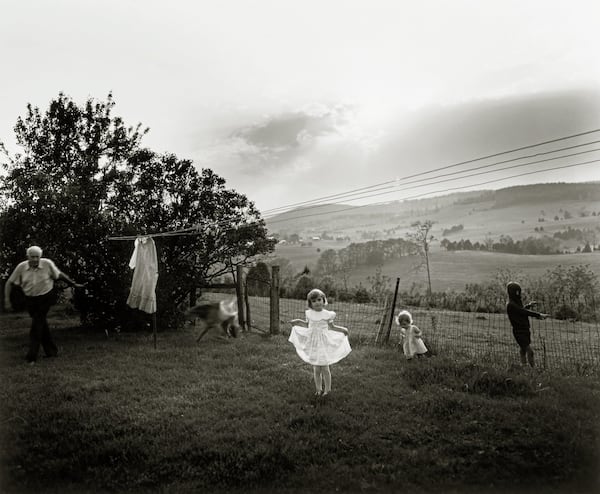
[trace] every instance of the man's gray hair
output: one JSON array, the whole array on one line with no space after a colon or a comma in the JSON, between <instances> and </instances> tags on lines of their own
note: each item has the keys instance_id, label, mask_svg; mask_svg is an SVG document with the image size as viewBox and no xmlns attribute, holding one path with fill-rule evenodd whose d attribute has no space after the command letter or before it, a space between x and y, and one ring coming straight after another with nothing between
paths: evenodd
<instances>
[{"instance_id":1,"label":"man's gray hair","mask_svg":"<svg viewBox=\"0 0 600 494\"><path fill-rule=\"evenodd\" d=\"M31 246L26 250L27 256L33 255L34 256L40 256L41 258L42 253L42 249L38 246L34 246Z\"/></svg>"}]
</instances>

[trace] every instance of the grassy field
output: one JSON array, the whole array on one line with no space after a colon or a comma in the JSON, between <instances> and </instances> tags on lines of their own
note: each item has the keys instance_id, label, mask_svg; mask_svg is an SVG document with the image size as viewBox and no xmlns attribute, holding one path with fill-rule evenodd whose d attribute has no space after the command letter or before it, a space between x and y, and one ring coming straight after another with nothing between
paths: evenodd
<instances>
[{"instance_id":1,"label":"grassy field","mask_svg":"<svg viewBox=\"0 0 600 494\"><path fill-rule=\"evenodd\" d=\"M311 368L300 360L284 336L262 337L252 333L226 343L194 344L194 329L160 333L156 350L149 333L103 335L74 327L76 322L56 308L50 322L61 353L57 359L42 359L34 366L25 365L28 319L21 315L0 315L2 390L0 491L9 493L184 492L310 492L591 493L600 489L600 381L595 378L568 377L447 355L406 363L394 349L363 345L354 341L352 354L333 368L333 393L327 400L314 400Z\"/></svg>"},{"instance_id":2,"label":"grassy field","mask_svg":"<svg viewBox=\"0 0 600 494\"><path fill-rule=\"evenodd\" d=\"M444 291L448 289L463 290L467 283L478 283L490 281L498 269L507 268L531 277L538 277L559 264L565 266L589 264L591 270L600 276L600 252L583 254L541 255L524 255L471 251L447 252L439 249L431 251L430 266L432 281L432 291ZM422 287L426 286L426 271L417 269L422 260L416 256L407 256L397 260L386 262L382 268L382 272L394 281L397 277L401 278L401 290L408 290L414 282ZM313 269L320 254L314 247L289 246L280 248L275 252L277 256L288 258L298 271L306 265ZM350 272L349 285L354 286L360 283L369 287L367 278L375 273L376 266L361 266Z\"/></svg>"}]
</instances>

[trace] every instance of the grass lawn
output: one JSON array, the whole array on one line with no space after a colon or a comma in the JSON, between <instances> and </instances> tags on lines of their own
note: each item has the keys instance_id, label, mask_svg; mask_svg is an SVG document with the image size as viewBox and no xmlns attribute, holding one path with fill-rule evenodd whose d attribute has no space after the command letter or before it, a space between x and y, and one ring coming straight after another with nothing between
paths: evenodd
<instances>
[{"instance_id":1,"label":"grass lawn","mask_svg":"<svg viewBox=\"0 0 600 494\"><path fill-rule=\"evenodd\" d=\"M354 343L351 356L332 367L333 393L327 400L314 400L311 368L300 360L284 336L262 337L252 333L225 343L212 342L196 345L193 328L159 334L156 350L149 333L108 335L83 330L56 308L50 324L61 354L55 359L42 359L32 367L24 362L29 318L12 314L0 316L1 361L0 491L68 493L124 492L376 492L511 493L515 492L590 493L600 490L600 379L589 377L568 377L449 356L406 362L396 350Z\"/></svg>"}]
</instances>

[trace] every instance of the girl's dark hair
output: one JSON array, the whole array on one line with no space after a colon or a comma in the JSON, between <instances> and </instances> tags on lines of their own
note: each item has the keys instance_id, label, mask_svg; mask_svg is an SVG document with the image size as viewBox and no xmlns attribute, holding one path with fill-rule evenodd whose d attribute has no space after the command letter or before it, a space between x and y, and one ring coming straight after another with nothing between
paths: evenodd
<instances>
[{"instance_id":1,"label":"girl's dark hair","mask_svg":"<svg viewBox=\"0 0 600 494\"><path fill-rule=\"evenodd\" d=\"M324 293L320 290L315 288L310 291L307 296L307 301L309 308L312 308L312 301L313 301L319 298L322 298L324 302L324 306L328 304L327 299Z\"/></svg>"}]
</instances>

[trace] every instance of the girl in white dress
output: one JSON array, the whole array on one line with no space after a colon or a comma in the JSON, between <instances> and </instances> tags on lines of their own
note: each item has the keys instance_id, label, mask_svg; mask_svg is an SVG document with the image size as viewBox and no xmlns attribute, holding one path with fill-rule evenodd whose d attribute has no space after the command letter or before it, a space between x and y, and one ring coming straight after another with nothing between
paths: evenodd
<instances>
[{"instance_id":1,"label":"girl in white dress","mask_svg":"<svg viewBox=\"0 0 600 494\"><path fill-rule=\"evenodd\" d=\"M400 327L402 338L403 351L406 358L410 360L416 355L419 357L428 353L428 351L422 339L422 332L413 322L411 314L407 311L403 310L396 316L395 321Z\"/></svg>"},{"instance_id":2,"label":"girl in white dress","mask_svg":"<svg viewBox=\"0 0 600 494\"><path fill-rule=\"evenodd\" d=\"M336 316L335 312L324 309L327 304L326 295L319 289L312 289L307 296L308 309L306 311L306 320L296 319L291 321L293 325L290 335L289 340L294 346L300 358L313 366L314 379L317 396L327 396L331 391L331 374L329 366L341 360L351 352L347 328L333 324Z\"/></svg>"}]
</instances>

